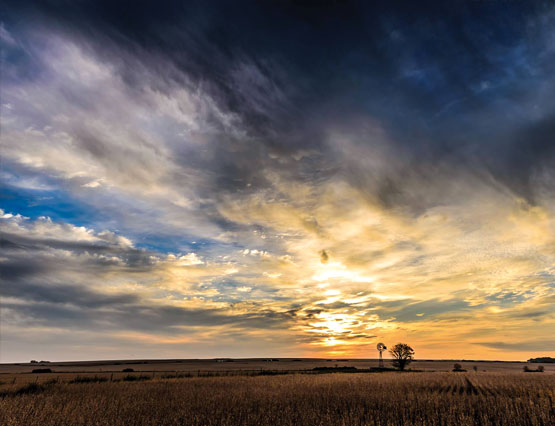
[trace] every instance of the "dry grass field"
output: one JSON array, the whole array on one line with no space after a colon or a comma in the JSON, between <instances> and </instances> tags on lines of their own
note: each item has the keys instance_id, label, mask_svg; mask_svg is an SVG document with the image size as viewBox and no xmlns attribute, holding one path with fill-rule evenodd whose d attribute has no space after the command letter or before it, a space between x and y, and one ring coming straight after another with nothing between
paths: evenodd
<instances>
[{"instance_id":1,"label":"dry grass field","mask_svg":"<svg viewBox=\"0 0 555 426\"><path fill-rule=\"evenodd\" d=\"M555 375L551 373L524 373L515 369L510 371L453 373L449 372L408 372L309 374L274 374L267 370L261 375L195 377L191 372L165 373L105 373L0 374L0 425L272 425L550 425L555 418Z\"/></svg>"}]
</instances>

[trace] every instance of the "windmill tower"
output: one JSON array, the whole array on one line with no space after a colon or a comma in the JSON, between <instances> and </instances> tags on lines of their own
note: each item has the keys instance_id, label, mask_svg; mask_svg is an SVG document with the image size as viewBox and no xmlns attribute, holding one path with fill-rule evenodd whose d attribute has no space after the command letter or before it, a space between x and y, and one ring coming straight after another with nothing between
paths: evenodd
<instances>
[{"instance_id":1,"label":"windmill tower","mask_svg":"<svg viewBox=\"0 0 555 426\"><path fill-rule=\"evenodd\" d=\"M379 368L384 368L383 360L382 355L383 351L387 349L387 347L381 342L377 344L377 349L379 352Z\"/></svg>"}]
</instances>

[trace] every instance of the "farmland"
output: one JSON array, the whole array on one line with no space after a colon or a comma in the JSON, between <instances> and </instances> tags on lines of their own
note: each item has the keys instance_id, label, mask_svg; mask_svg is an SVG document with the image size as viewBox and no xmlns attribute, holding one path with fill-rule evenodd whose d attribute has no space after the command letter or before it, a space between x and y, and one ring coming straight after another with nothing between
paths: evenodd
<instances>
[{"instance_id":1,"label":"farmland","mask_svg":"<svg viewBox=\"0 0 555 426\"><path fill-rule=\"evenodd\" d=\"M355 367L359 369L366 369L378 366L378 361L374 359L357 359L277 358L255 358L235 359L222 358L218 359L177 359L155 360L117 360L35 363L0 364L0 378L3 374L18 373L31 373L33 369L42 368L49 368L58 373L76 373L87 372L91 373L112 372L119 372L127 367L139 372L185 372L194 373L199 371L203 372L263 370L277 370L300 371L307 370L317 367L332 367L336 366ZM481 371L494 372L520 373L526 363L522 362L435 360L415 360L409 365L413 370L432 371L451 371L454 362L459 362L470 371L474 365ZM544 364L547 373L555 373L555 364Z\"/></svg>"},{"instance_id":2,"label":"farmland","mask_svg":"<svg viewBox=\"0 0 555 426\"><path fill-rule=\"evenodd\" d=\"M450 362L429 362L436 371L365 373L362 366L354 373L316 374L312 368L330 364L341 367L350 362L317 360L285 361L245 360L238 362L196 361L162 362L147 364L116 363L92 366L89 362L87 372L78 372L76 364L64 367L75 367L72 372L58 372L62 366L55 364L52 373L36 374L15 371L18 366L2 366L4 373L0 375L0 425L58 425L71 424L124 425L128 424L255 425L340 425L391 425L395 424L466 425L549 425L555 415L555 376L552 365L543 373L524 373L520 363L463 363L463 367L469 367L466 373L447 372ZM297 362L304 366L295 373L277 374L291 370L288 364ZM121 372L130 365L136 367L134 372ZM280 365L282 369L269 369L268 365ZM426 361L410 365L414 370ZM199 369L201 363L212 368ZM186 365L178 371L176 364ZM162 371L162 365L173 367ZM472 364L480 367L474 372ZM230 368L231 364L243 367Z\"/></svg>"}]
</instances>

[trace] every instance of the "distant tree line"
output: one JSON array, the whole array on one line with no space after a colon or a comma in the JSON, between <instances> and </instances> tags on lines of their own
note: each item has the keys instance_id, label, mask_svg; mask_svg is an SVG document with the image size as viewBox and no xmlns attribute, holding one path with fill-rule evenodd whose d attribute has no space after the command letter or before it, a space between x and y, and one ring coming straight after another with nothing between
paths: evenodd
<instances>
[{"instance_id":1,"label":"distant tree line","mask_svg":"<svg viewBox=\"0 0 555 426\"><path fill-rule=\"evenodd\" d=\"M527 361L530 363L555 363L555 358L549 357L539 357L537 358L532 358Z\"/></svg>"}]
</instances>

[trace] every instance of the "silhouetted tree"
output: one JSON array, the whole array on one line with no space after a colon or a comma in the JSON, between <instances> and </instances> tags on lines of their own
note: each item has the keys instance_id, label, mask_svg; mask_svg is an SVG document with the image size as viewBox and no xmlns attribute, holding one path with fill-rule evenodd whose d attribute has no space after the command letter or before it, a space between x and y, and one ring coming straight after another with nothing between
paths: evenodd
<instances>
[{"instance_id":1,"label":"silhouetted tree","mask_svg":"<svg viewBox=\"0 0 555 426\"><path fill-rule=\"evenodd\" d=\"M393 358L393 365L401 371L403 371L408 364L412 361L415 353L413 349L409 345L402 343L398 343L389 351Z\"/></svg>"},{"instance_id":2,"label":"silhouetted tree","mask_svg":"<svg viewBox=\"0 0 555 426\"><path fill-rule=\"evenodd\" d=\"M540 365L539 367L538 365L537 371L540 372L544 372L544 367Z\"/></svg>"},{"instance_id":3,"label":"silhouetted tree","mask_svg":"<svg viewBox=\"0 0 555 426\"><path fill-rule=\"evenodd\" d=\"M460 372L467 371L463 369L461 364L457 363L455 363L454 366L453 371L456 372Z\"/></svg>"}]
</instances>

